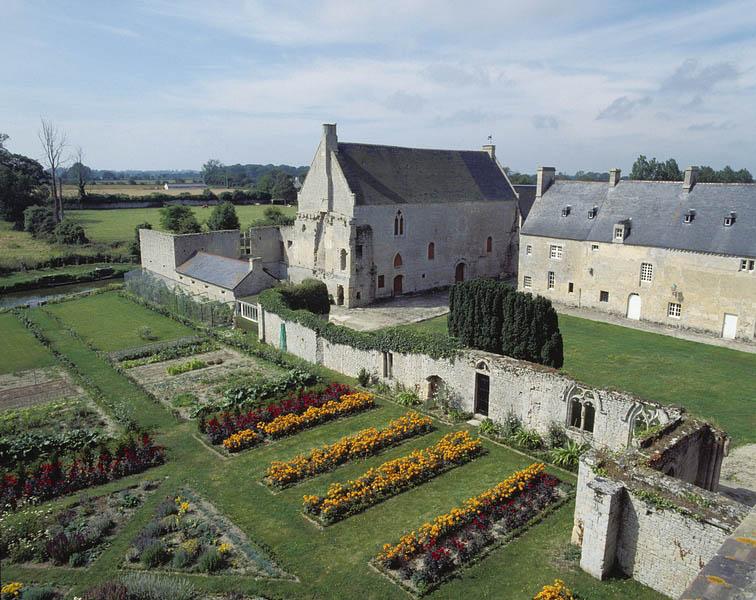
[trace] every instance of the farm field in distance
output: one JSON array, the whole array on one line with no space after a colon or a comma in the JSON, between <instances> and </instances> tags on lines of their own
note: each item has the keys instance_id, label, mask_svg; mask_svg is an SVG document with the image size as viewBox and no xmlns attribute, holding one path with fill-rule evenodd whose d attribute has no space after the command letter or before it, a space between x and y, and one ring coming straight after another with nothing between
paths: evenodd
<instances>
[{"instance_id":1,"label":"farm field in distance","mask_svg":"<svg viewBox=\"0 0 756 600\"><path fill-rule=\"evenodd\" d=\"M485 454L321 530L301 514L304 494L323 494L330 484L357 478L368 469L432 445L453 430L476 430L465 424L451 426L435 421L433 431L407 439L365 459L356 459L276 493L260 483L272 460L285 460L369 427L382 428L409 409L378 397L375 408L308 428L286 437L242 451L230 458L210 445L198 430L196 421L176 420L162 405L149 399L132 379L120 374L102 357L88 349L80 339L66 331L67 327L101 350L144 345L133 327L146 324L165 341L185 335L183 325L110 292L26 311L52 345L118 403L132 403L135 418L154 433L157 442L166 446L168 461L163 465L41 504L55 513L85 497L98 498L146 481L161 481L160 486L130 511L91 565L76 567L48 565L44 568L3 561L3 580L46 582L77 597L94 584L119 578L130 571L128 556L133 545L164 502L189 489L206 501L256 546L264 549L279 568L297 578L270 579L232 572L177 574L170 563L154 570L163 577L190 581L202 598L234 590L251 598L403 599L406 593L367 564L386 543L398 541L399 537L530 464L536 460L484 439ZM627 578L598 581L578 568L578 555L569 543L574 502L568 501L545 518L425 596L430 600L459 598L463 596L530 600L543 585L562 578L580 598L610 600L661 600L663 596ZM575 475L551 468L551 473L574 486ZM4 524L11 526L21 515L9 514Z\"/></svg>"},{"instance_id":2,"label":"farm field in distance","mask_svg":"<svg viewBox=\"0 0 756 600\"><path fill-rule=\"evenodd\" d=\"M87 192L93 194L113 194L133 196L146 196L155 193L179 196L183 194L195 195L200 196L205 189L209 189L213 194L219 195L226 191L234 192L233 188L217 187L176 188L164 189L163 185L159 185L154 182L138 182L134 184L119 181L114 182L91 184L87 184ZM78 197L78 186L74 184L63 184L63 194L67 197Z\"/></svg>"},{"instance_id":3,"label":"farm field in distance","mask_svg":"<svg viewBox=\"0 0 756 600\"><path fill-rule=\"evenodd\" d=\"M756 354L743 352L571 316L559 314L559 324L564 342L564 372L588 385L625 390L646 399L685 407L692 413L718 424L730 434L735 445L756 442ZM405 327L413 330L447 334L447 316L442 316Z\"/></svg>"}]
</instances>

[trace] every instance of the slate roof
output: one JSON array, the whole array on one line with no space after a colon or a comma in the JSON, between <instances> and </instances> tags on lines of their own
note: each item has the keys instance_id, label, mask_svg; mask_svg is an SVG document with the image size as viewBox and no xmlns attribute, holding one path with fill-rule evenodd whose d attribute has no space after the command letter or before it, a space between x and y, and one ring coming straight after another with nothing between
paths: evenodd
<instances>
[{"instance_id":1,"label":"slate roof","mask_svg":"<svg viewBox=\"0 0 756 600\"><path fill-rule=\"evenodd\" d=\"M518 202L519 210L522 216L523 222L525 221L530 211L535 200L536 190L536 185L532 184L514 184L514 187L519 197Z\"/></svg>"},{"instance_id":2,"label":"slate roof","mask_svg":"<svg viewBox=\"0 0 756 600\"><path fill-rule=\"evenodd\" d=\"M234 290L250 272L250 266L248 261L201 252L197 253L176 268L177 272L192 278L230 290Z\"/></svg>"},{"instance_id":3,"label":"slate roof","mask_svg":"<svg viewBox=\"0 0 756 600\"><path fill-rule=\"evenodd\" d=\"M516 201L514 191L496 162L484 151L467 151L422 149L352 143L338 143L337 160L359 205L410 204L489 201Z\"/></svg>"},{"instance_id":4,"label":"slate roof","mask_svg":"<svg viewBox=\"0 0 756 600\"><path fill-rule=\"evenodd\" d=\"M522 229L522 234L567 239L603 242L611 242L614 224L630 219L630 232L623 244L657 247L738 256L756 256L756 184L721 184L697 183L689 193L684 191L681 182L622 181L613 189L607 182L582 182L557 180L534 204ZM736 213L735 222L730 228L723 225L724 218L731 212ZM690 209L695 210L695 215L691 223L684 223L684 215ZM597 207L597 216L593 219L588 219L588 210ZM562 217L562 209L570 205L569 216Z\"/></svg>"}]
</instances>

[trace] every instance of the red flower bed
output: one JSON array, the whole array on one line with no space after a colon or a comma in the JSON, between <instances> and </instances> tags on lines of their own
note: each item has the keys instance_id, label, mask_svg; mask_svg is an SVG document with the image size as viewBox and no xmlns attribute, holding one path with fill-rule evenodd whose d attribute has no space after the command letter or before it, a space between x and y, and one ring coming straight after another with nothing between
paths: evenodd
<instances>
[{"instance_id":1,"label":"red flower bed","mask_svg":"<svg viewBox=\"0 0 756 600\"><path fill-rule=\"evenodd\" d=\"M69 463L65 465L58 459L43 463L31 471L18 474L6 473L0 481L0 510L9 506L14 509L20 500L45 500L140 472L163 463L165 459L165 447L155 445L148 434L143 434L139 443L132 439L122 443L116 448L115 452L105 449L97 457L75 458Z\"/></svg>"},{"instance_id":2,"label":"red flower bed","mask_svg":"<svg viewBox=\"0 0 756 600\"><path fill-rule=\"evenodd\" d=\"M269 422L278 417L285 414L300 414L311 407L318 407L332 400L338 400L341 396L352 393L352 389L345 384L330 384L323 392L300 392L274 404L240 413L225 412L214 416L201 425L212 444L219 444L232 435L244 429L257 430L261 424Z\"/></svg>"}]
</instances>

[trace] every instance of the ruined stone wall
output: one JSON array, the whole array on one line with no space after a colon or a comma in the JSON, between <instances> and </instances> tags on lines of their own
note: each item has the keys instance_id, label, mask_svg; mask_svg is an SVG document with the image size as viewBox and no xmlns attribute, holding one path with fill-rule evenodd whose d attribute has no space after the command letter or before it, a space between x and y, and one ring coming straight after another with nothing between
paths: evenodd
<instances>
[{"instance_id":1,"label":"ruined stone wall","mask_svg":"<svg viewBox=\"0 0 756 600\"><path fill-rule=\"evenodd\" d=\"M582 546L580 567L599 579L609 576L615 567L634 579L672 598L677 598L696 576L747 513L747 508L721 496L659 473L648 472L636 474L632 465L620 478L613 470L597 469L598 461L595 454L589 453L581 459L578 481L572 541Z\"/></svg>"},{"instance_id":2,"label":"ruined stone wall","mask_svg":"<svg viewBox=\"0 0 756 600\"><path fill-rule=\"evenodd\" d=\"M564 425L569 437L592 445L623 449L631 442L636 416L652 414L660 422L670 422L680 417L680 410L644 401L625 393L586 387L552 369L502 356L475 350L466 350L455 358L434 358L421 354L388 353L360 350L344 344L335 344L318 336L312 331L296 323L284 321L279 316L260 310L264 320L259 330L262 340L280 348L280 325L284 324L288 351L304 359L354 377L363 368L389 385L399 384L418 393L421 398L426 398L432 381L440 382L457 398L459 410L476 413L476 373L482 373L490 378L489 418L502 422L510 413L520 418L524 426L546 435L551 424ZM574 401L592 404L595 408L595 421L592 433L569 425L570 408ZM383 367L386 362L391 362L390 373Z\"/></svg>"}]
</instances>

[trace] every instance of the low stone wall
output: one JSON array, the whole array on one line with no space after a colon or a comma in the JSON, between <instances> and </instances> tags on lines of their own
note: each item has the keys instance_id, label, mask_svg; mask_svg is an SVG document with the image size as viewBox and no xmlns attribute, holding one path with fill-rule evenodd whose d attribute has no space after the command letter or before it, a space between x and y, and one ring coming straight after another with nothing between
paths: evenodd
<instances>
[{"instance_id":1,"label":"low stone wall","mask_svg":"<svg viewBox=\"0 0 756 600\"><path fill-rule=\"evenodd\" d=\"M621 469L609 460L613 469L591 452L583 456L580 463L574 519L573 542L582 546L580 567L597 578L606 578L617 568L630 577L672 598L678 597L697 575L748 512L747 508L722 496L625 460Z\"/></svg>"},{"instance_id":2,"label":"low stone wall","mask_svg":"<svg viewBox=\"0 0 756 600\"><path fill-rule=\"evenodd\" d=\"M406 354L357 349L347 345L330 343L312 330L296 323L282 320L279 316L260 308L261 320L259 331L260 339L278 348L285 346L287 351L306 360L354 377L364 368L389 385L399 384L415 391L424 399L439 386L447 387L461 410L474 413L479 412L476 400L478 377L488 377L489 399L488 416L495 421L502 421L511 414L517 416L525 427L545 435L553 423L565 426L568 436L597 447L606 446L615 449L625 449L632 441L636 420L641 418L646 422L670 423L682 417L682 410L642 400L626 393L592 388L583 385L553 369L503 356L475 350L466 350L454 359L436 358L421 354ZM592 432L572 424L574 411L584 409L589 404L594 414Z\"/></svg>"}]
</instances>

